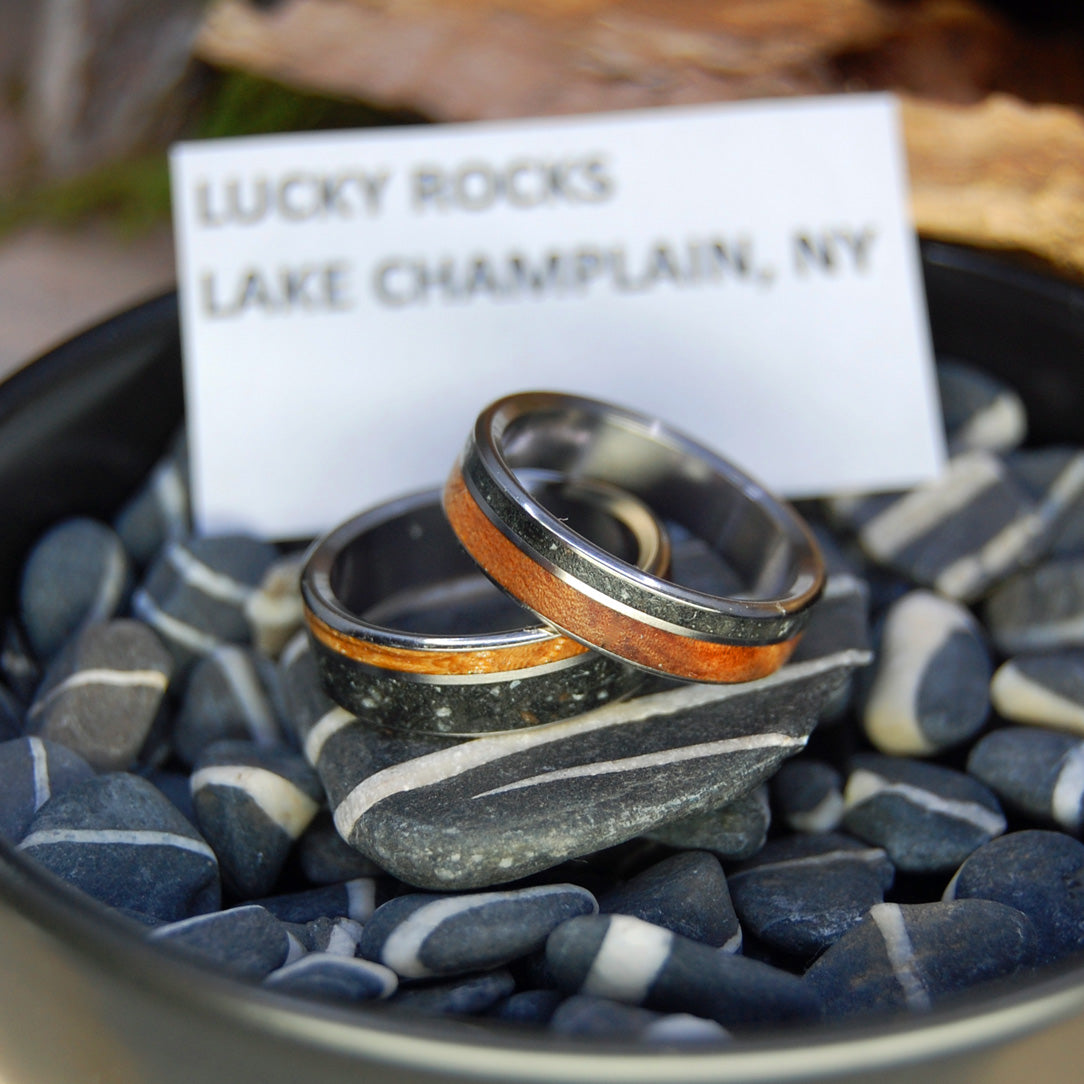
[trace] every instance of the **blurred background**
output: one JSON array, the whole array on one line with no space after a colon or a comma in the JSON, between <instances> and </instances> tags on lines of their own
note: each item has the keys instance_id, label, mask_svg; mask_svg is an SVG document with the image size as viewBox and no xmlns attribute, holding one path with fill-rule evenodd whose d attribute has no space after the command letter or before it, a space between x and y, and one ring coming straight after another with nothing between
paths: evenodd
<instances>
[{"instance_id":1,"label":"blurred background","mask_svg":"<svg viewBox=\"0 0 1084 1084\"><path fill-rule=\"evenodd\" d=\"M280 131L555 114L734 99L888 89L898 93L911 175L913 217L921 234L1005 251L1018 260L1084 279L1084 5L1075 0L678 0L10 0L0 0L0 373L5 373L95 320L171 287L174 279L167 160L172 141Z\"/></svg>"}]
</instances>

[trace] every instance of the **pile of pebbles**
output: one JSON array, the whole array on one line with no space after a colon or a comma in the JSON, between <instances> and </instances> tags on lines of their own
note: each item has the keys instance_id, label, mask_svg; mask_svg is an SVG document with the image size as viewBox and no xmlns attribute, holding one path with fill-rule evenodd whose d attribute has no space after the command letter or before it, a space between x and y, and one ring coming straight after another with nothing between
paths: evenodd
<instances>
[{"instance_id":1,"label":"pile of pebbles","mask_svg":"<svg viewBox=\"0 0 1084 1084\"><path fill-rule=\"evenodd\" d=\"M331 703L320 688L301 622L298 555L255 538L190 536L183 436L111 524L77 517L54 525L26 555L17 613L4 620L0 694L0 836L62 881L125 916L134 934L250 983L325 1002L382 1002L389 1010L656 1043L701 1043L788 1027L925 1012L995 981L1015 981L1084 951L1084 450L1024 447L1026 416L1015 392L968 364L941 358L937 368L952 459L944 475L907 493L829 500L803 506L826 551L830 583L799 657L772 678L732 688L652 684L642 696L539 729L468 741L378 731Z\"/></svg>"}]
</instances>

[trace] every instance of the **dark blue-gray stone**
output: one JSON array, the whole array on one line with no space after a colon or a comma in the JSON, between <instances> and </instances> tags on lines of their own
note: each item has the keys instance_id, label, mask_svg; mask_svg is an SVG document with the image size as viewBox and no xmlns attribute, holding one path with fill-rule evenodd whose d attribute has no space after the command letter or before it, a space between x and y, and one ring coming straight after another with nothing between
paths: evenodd
<instances>
[{"instance_id":1,"label":"dark blue-gray stone","mask_svg":"<svg viewBox=\"0 0 1084 1084\"><path fill-rule=\"evenodd\" d=\"M285 922L304 924L323 917L347 917L363 923L372 916L378 901L378 884L373 878L361 877L338 884L330 884L311 889L265 897L256 901Z\"/></svg>"},{"instance_id":2,"label":"dark blue-gray stone","mask_svg":"<svg viewBox=\"0 0 1084 1084\"><path fill-rule=\"evenodd\" d=\"M141 485L123 505L113 521L114 527L132 559L138 566L147 566L166 542L186 538L191 528L191 519L187 445L184 432L180 431L172 440L170 446Z\"/></svg>"},{"instance_id":3,"label":"dark blue-gray stone","mask_svg":"<svg viewBox=\"0 0 1084 1084\"><path fill-rule=\"evenodd\" d=\"M175 718L172 739L175 751L186 764L193 765L206 747L220 739L245 739L262 746L282 745L287 741L282 719L284 709L275 663L251 648L234 644L224 644L217 647L195 664L189 674L180 708Z\"/></svg>"},{"instance_id":4,"label":"dark blue-gray stone","mask_svg":"<svg viewBox=\"0 0 1084 1084\"><path fill-rule=\"evenodd\" d=\"M152 630L140 622L129 619L116 619L86 626L71 639L52 661L27 714L28 732L70 747L99 771L126 770L134 766L162 712L173 669L172 657Z\"/></svg>"},{"instance_id":5,"label":"dark blue-gray stone","mask_svg":"<svg viewBox=\"0 0 1084 1084\"><path fill-rule=\"evenodd\" d=\"M723 859L738 860L756 853L764 844L771 822L771 813L767 787L762 784L749 793L721 807L671 821L646 833L644 838L678 849L696 849L709 851Z\"/></svg>"},{"instance_id":6,"label":"dark blue-gray stone","mask_svg":"<svg viewBox=\"0 0 1084 1084\"><path fill-rule=\"evenodd\" d=\"M744 929L766 945L790 956L811 958L856 925L874 904L881 903L894 880L894 870L884 851L837 833L782 837L769 842L756 857L731 870L728 878L735 909Z\"/></svg>"},{"instance_id":7,"label":"dark blue-gray stone","mask_svg":"<svg viewBox=\"0 0 1084 1084\"><path fill-rule=\"evenodd\" d=\"M784 763L770 782L770 798L775 818L794 832L813 833L833 831L840 826L844 809L843 796L843 777L835 767L825 761L802 755Z\"/></svg>"},{"instance_id":8,"label":"dark blue-gray stone","mask_svg":"<svg viewBox=\"0 0 1084 1084\"><path fill-rule=\"evenodd\" d=\"M549 1030L557 1035L607 1039L639 1039L649 1026L661 1018L661 1014L637 1006L625 1004L612 999L582 994L575 994L561 1002L552 1014L549 1023Z\"/></svg>"},{"instance_id":9,"label":"dark blue-gray stone","mask_svg":"<svg viewBox=\"0 0 1084 1084\"><path fill-rule=\"evenodd\" d=\"M882 752L902 756L931 756L970 740L983 728L990 711L989 685L993 667L982 633L970 612L961 604L925 590L914 590L896 601L885 616L877 657L861 706L862 727L873 745Z\"/></svg>"},{"instance_id":10,"label":"dark blue-gray stone","mask_svg":"<svg viewBox=\"0 0 1084 1084\"><path fill-rule=\"evenodd\" d=\"M37 811L49 800L76 784L94 776L94 770L83 758L63 745L35 737L23 737L0 742L0 837L17 844L24 836Z\"/></svg>"},{"instance_id":11,"label":"dark blue-gray stone","mask_svg":"<svg viewBox=\"0 0 1084 1084\"><path fill-rule=\"evenodd\" d=\"M41 665L35 657L19 624L14 618L0 618L0 676L19 702L25 705L29 703L41 678Z\"/></svg>"},{"instance_id":12,"label":"dark blue-gray stone","mask_svg":"<svg viewBox=\"0 0 1084 1084\"><path fill-rule=\"evenodd\" d=\"M540 949L553 929L571 917L596 912L596 900L587 890L574 885L558 884L496 892L455 895L408 894L394 898L377 909L367 923L358 950L363 957L381 962L405 978L421 978L461 974L498 967Z\"/></svg>"},{"instance_id":13,"label":"dark blue-gray stone","mask_svg":"<svg viewBox=\"0 0 1084 1084\"><path fill-rule=\"evenodd\" d=\"M510 973L503 968L465 978L422 986L400 986L390 1002L398 1009L418 1015L435 1016L477 1016L487 1013L511 995L515 988L515 981Z\"/></svg>"},{"instance_id":14,"label":"dark blue-gray stone","mask_svg":"<svg viewBox=\"0 0 1084 1084\"><path fill-rule=\"evenodd\" d=\"M1065 446L1044 446L1016 450L1006 456L1007 466L1037 502L1047 526L1043 551L1046 556L1074 555L1084 552L1084 451L1077 447Z\"/></svg>"},{"instance_id":15,"label":"dark blue-gray stone","mask_svg":"<svg viewBox=\"0 0 1084 1084\"><path fill-rule=\"evenodd\" d=\"M859 754L851 759L845 791L845 811L843 824L850 834L885 849L896 870L919 873L953 872L973 850L1004 832L1007 824L994 793L977 779L944 766L901 757L891 757L878 754Z\"/></svg>"},{"instance_id":16,"label":"dark blue-gray stone","mask_svg":"<svg viewBox=\"0 0 1084 1084\"><path fill-rule=\"evenodd\" d=\"M936 367L939 394L948 447L950 454L976 449L1003 452L1016 448L1023 442L1027 431L1026 409L1018 393L1010 386L985 370L957 359L939 358Z\"/></svg>"},{"instance_id":17,"label":"dark blue-gray stone","mask_svg":"<svg viewBox=\"0 0 1084 1084\"><path fill-rule=\"evenodd\" d=\"M665 1012L678 1012L711 1019L734 1030L814 1022L821 1014L818 996L798 977L759 961L723 952L632 917L617 914L572 918L553 931L546 944L546 964L555 985L569 994L585 993Z\"/></svg>"},{"instance_id":18,"label":"dark blue-gray stone","mask_svg":"<svg viewBox=\"0 0 1084 1084\"><path fill-rule=\"evenodd\" d=\"M1084 555L1050 559L1011 576L989 594L982 611L984 624L998 650L1006 656L1025 653L1050 651L1070 647L1084 647Z\"/></svg>"},{"instance_id":19,"label":"dark blue-gray stone","mask_svg":"<svg viewBox=\"0 0 1084 1084\"><path fill-rule=\"evenodd\" d=\"M991 702L1002 719L1034 724L1084 735L1084 648L1066 648L1043 653L1020 655L1005 661L996 671L990 685Z\"/></svg>"},{"instance_id":20,"label":"dark blue-gray stone","mask_svg":"<svg viewBox=\"0 0 1084 1084\"><path fill-rule=\"evenodd\" d=\"M167 945L222 971L240 978L258 981L285 962L290 947L285 925L258 905L247 905L158 926L149 935L151 942Z\"/></svg>"},{"instance_id":21,"label":"dark blue-gray stone","mask_svg":"<svg viewBox=\"0 0 1084 1084\"><path fill-rule=\"evenodd\" d=\"M311 953L270 973L264 980L265 987L296 996L331 1002L360 1002L388 998L395 992L398 980L394 973L382 965L365 960L325 953Z\"/></svg>"},{"instance_id":22,"label":"dark blue-gray stone","mask_svg":"<svg viewBox=\"0 0 1084 1084\"><path fill-rule=\"evenodd\" d=\"M494 1006L490 1013L492 1017L509 1023L528 1025L543 1025L548 1023L565 997L559 991L540 988L516 992Z\"/></svg>"},{"instance_id":23,"label":"dark blue-gray stone","mask_svg":"<svg viewBox=\"0 0 1084 1084\"><path fill-rule=\"evenodd\" d=\"M149 781L128 773L106 773L73 785L40 808L18 848L66 881L100 901L120 909L143 913L164 921L174 921L218 909L220 900L218 867L214 852L196 830Z\"/></svg>"},{"instance_id":24,"label":"dark blue-gray stone","mask_svg":"<svg viewBox=\"0 0 1084 1084\"><path fill-rule=\"evenodd\" d=\"M651 866L599 898L599 913L630 915L697 941L731 951L739 951L741 944L741 930L732 904L725 874L716 855L703 851L687 851L669 857Z\"/></svg>"},{"instance_id":25,"label":"dark blue-gray stone","mask_svg":"<svg viewBox=\"0 0 1084 1084\"><path fill-rule=\"evenodd\" d=\"M987 983L1031 969L1036 955L1036 934L1030 920L1019 911L992 901L974 899L905 905L886 903L876 905L865 919L833 945L806 972L807 983L821 996L828 1016L876 1015L902 1011L925 1012L954 996L964 995Z\"/></svg>"},{"instance_id":26,"label":"dark blue-gray stone","mask_svg":"<svg viewBox=\"0 0 1084 1084\"><path fill-rule=\"evenodd\" d=\"M218 856L224 885L240 899L254 899L272 892L293 845L320 808L324 795L317 775L301 756L284 747L268 747L245 741L220 741L205 749L190 778L197 825Z\"/></svg>"},{"instance_id":27,"label":"dark blue-gray stone","mask_svg":"<svg viewBox=\"0 0 1084 1084\"><path fill-rule=\"evenodd\" d=\"M328 885L348 881L355 878L380 876L383 872L374 862L347 844L338 833L328 812L320 811L297 842L295 851L299 867L307 881L314 885Z\"/></svg>"},{"instance_id":28,"label":"dark blue-gray stone","mask_svg":"<svg viewBox=\"0 0 1084 1084\"><path fill-rule=\"evenodd\" d=\"M737 686L683 685L548 725L454 744L395 736L365 726L346 713L325 715L303 735L303 747L320 772L340 833L354 846L404 882L428 888L465 889L512 881L737 800L759 786L786 757L802 749L823 705L869 656L861 650L848 651L787 666L769 677Z\"/></svg>"},{"instance_id":29,"label":"dark blue-gray stone","mask_svg":"<svg viewBox=\"0 0 1084 1084\"><path fill-rule=\"evenodd\" d=\"M25 722L25 710L23 705L8 688L0 683L0 741L6 741L21 736L24 730Z\"/></svg>"},{"instance_id":30,"label":"dark blue-gray stone","mask_svg":"<svg viewBox=\"0 0 1084 1084\"><path fill-rule=\"evenodd\" d=\"M1056 825L1072 833L1079 833L1084 825L1084 741L1072 735L1037 727L1008 727L993 731L979 740L971 750L967 763L968 772L987 786L1011 809L1044 824Z\"/></svg>"},{"instance_id":31,"label":"dark blue-gray stone","mask_svg":"<svg viewBox=\"0 0 1084 1084\"><path fill-rule=\"evenodd\" d=\"M354 956L358 954L358 947L364 927L360 921L344 916L322 916L307 923L296 931L299 938L310 952L323 952L335 955Z\"/></svg>"},{"instance_id":32,"label":"dark blue-gray stone","mask_svg":"<svg viewBox=\"0 0 1084 1084\"><path fill-rule=\"evenodd\" d=\"M132 587L132 571L124 546L110 526L95 520L81 517L62 521L45 533L32 549L23 568L19 588L19 613L32 649L40 659L48 659L83 626L117 616L126 604Z\"/></svg>"},{"instance_id":33,"label":"dark blue-gray stone","mask_svg":"<svg viewBox=\"0 0 1084 1084\"><path fill-rule=\"evenodd\" d=\"M1038 830L1026 830L1007 834L979 848L962 865L945 891L945 900L975 898L992 900L1020 910L1031 920L1037 935L1037 964L1045 964L1073 957L1084 951L1084 844L1062 832Z\"/></svg>"},{"instance_id":34,"label":"dark blue-gray stone","mask_svg":"<svg viewBox=\"0 0 1084 1084\"><path fill-rule=\"evenodd\" d=\"M155 628L175 657L179 672L186 673L193 663L223 642L247 644L251 635L244 607L278 554L274 546L262 540L242 535L198 537L167 544L152 565L131 599L132 614Z\"/></svg>"}]
</instances>

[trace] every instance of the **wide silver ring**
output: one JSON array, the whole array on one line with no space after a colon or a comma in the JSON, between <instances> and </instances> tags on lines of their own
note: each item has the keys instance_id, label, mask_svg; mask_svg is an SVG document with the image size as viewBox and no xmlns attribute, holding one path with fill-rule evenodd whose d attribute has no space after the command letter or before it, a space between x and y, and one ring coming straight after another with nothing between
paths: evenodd
<instances>
[{"instance_id":1,"label":"wide silver ring","mask_svg":"<svg viewBox=\"0 0 1084 1084\"><path fill-rule=\"evenodd\" d=\"M307 625L323 685L334 701L373 725L417 733L466 736L512 730L554 721L633 693L643 682L643 674L547 627L489 582L459 544L441 510L438 489L393 500L351 519L314 544L307 557L301 582ZM661 526L640 502L602 483L573 483L546 472L532 472L526 482L539 506L605 546L616 546L633 563L663 573L670 563L669 539Z\"/></svg>"},{"instance_id":2,"label":"wide silver ring","mask_svg":"<svg viewBox=\"0 0 1084 1084\"><path fill-rule=\"evenodd\" d=\"M565 634L602 652L652 672L704 682L744 682L774 671L789 657L825 580L823 562L811 533L794 510L720 456L651 417L596 400L552 392L526 392L503 398L482 411L444 490L444 508L454 531L468 552L496 583ZM673 583L637 567L578 534L534 499L524 483L524 469L554 470L573 480L600 480L636 496L665 522L674 522L705 543L734 578L735 589L719 596Z\"/></svg>"}]
</instances>

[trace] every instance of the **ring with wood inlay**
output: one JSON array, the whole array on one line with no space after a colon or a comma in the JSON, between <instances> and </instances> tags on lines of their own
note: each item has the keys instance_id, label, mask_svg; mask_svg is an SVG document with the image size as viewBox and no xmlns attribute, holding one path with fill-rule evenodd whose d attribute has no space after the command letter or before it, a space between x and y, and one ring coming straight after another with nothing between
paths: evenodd
<instances>
[{"instance_id":1,"label":"ring with wood inlay","mask_svg":"<svg viewBox=\"0 0 1084 1084\"><path fill-rule=\"evenodd\" d=\"M553 721L630 694L643 683L643 674L549 628L491 583L459 545L442 512L438 489L394 500L351 519L314 544L306 560L301 582L307 624L323 686L334 701L374 725L414 732L462 736L511 730ZM669 539L660 524L640 502L602 483L573 483L545 472L532 472L525 481L535 500L583 535L620 552L633 564L662 574L669 566Z\"/></svg>"},{"instance_id":2,"label":"ring with wood inlay","mask_svg":"<svg viewBox=\"0 0 1084 1084\"><path fill-rule=\"evenodd\" d=\"M824 582L824 564L812 535L797 513L723 458L650 417L592 399L550 392L526 392L503 398L482 411L444 490L444 509L459 541L491 579L550 624L594 649L658 674L706 682L739 682L761 677L777 669L790 655ZM701 539L733 578L734 587L719 595L674 583L638 568L577 533L537 502L522 481L527 468L556 471L573 480L601 480L639 498L659 518Z\"/></svg>"}]
</instances>

